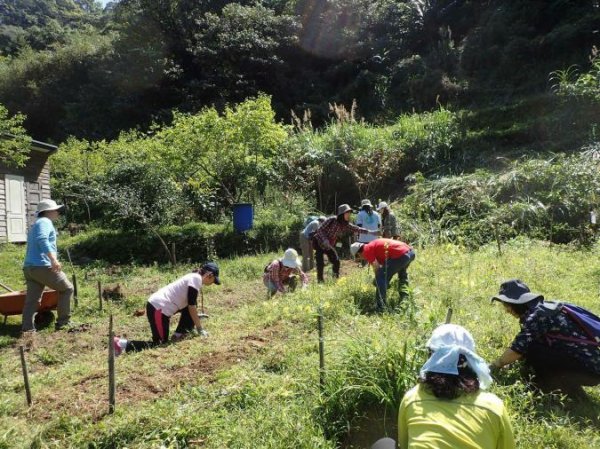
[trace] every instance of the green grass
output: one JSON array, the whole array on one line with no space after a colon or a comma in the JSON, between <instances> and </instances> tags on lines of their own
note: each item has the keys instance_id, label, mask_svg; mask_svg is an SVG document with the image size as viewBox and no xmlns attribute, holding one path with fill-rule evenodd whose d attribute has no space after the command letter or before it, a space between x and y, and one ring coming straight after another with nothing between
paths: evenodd
<instances>
[{"instance_id":1,"label":"green grass","mask_svg":"<svg viewBox=\"0 0 600 449\"><path fill-rule=\"evenodd\" d=\"M161 348L117 358L117 409L114 415L107 415L106 337L109 312L115 315L115 332L136 338L150 337L146 317L134 317L152 291L189 270L192 266L97 266L76 268L80 286L79 304L73 320L91 324L91 331L73 334L42 329L27 356L34 403L30 410L26 406L17 348L20 317L11 317L0 332L0 448L116 447L301 448L367 447L378 436L395 433L394 414L403 392L415 383L416 373L424 360L423 344L435 326L443 321L448 307L454 308L453 321L468 328L475 337L480 355L489 360L499 355L518 329L518 322L488 301L503 279L519 277L548 298L566 299L600 313L600 247L584 250L518 239L503 246L501 256L493 244L472 252L458 246L442 245L417 250L417 258L409 270L412 292L410 305L397 313L380 316L369 313L374 293L369 273L344 260L343 277L337 284L330 283L268 300L260 279L263 267L273 254L221 261L223 285L205 289L205 305L211 318L205 324L210 333L209 339L194 338ZM588 400L576 404L557 396L532 394L518 366L500 373L492 390L504 400L511 412L519 449L600 447L600 387L588 389ZM23 247L0 245L0 281L17 288L24 286L20 269ZM322 393L319 388L316 312L321 306L325 320L326 382ZM97 279L108 285L120 283L127 297L122 302L106 303L103 311L98 311Z\"/></svg>"}]
</instances>

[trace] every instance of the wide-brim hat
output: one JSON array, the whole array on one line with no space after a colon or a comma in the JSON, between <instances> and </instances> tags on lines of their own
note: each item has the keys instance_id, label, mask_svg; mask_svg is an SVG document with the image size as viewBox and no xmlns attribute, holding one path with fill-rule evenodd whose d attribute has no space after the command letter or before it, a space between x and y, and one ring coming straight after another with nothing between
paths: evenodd
<instances>
[{"instance_id":1,"label":"wide-brim hat","mask_svg":"<svg viewBox=\"0 0 600 449\"><path fill-rule=\"evenodd\" d=\"M518 279L512 279L507 281L506 281L501 284L499 293L491 298L491 301L497 300L502 302L514 304L524 304L539 299L543 300L543 295L531 292L528 286L523 282Z\"/></svg>"},{"instance_id":2,"label":"wide-brim hat","mask_svg":"<svg viewBox=\"0 0 600 449\"><path fill-rule=\"evenodd\" d=\"M379 203L376 209L378 211L382 210L383 209L388 207L388 204L385 202L383 201Z\"/></svg>"},{"instance_id":3,"label":"wide-brim hat","mask_svg":"<svg viewBox=\"0 0 600 449\"><path fill-rule=\"evenodd\" d=\"M372 204L370 200L369 199L365 199L361 201L361 207L365 206L369 206L372 207Z\"/></svg>"},{"instance_id":4,"label":"wide-brim hat","mask_svg":"<svg viewBox=\"0 0 600 449\"><path fill-rule=\"evenodd\" d=\"M337 207L337 214L338 216L343 214L349 211L352 212L353 212L352 208L347 204L343 204Z\"/></svg>"},{"instance_id":5,"label":"wide-brim hat","mask_svg":"<svg viewBox=\"0 0 600 449\"><path fill-rule=\"evenodd\" d=\"M281 260L281 263L285 266L289 268L295 269L301 267L301 262L298 256L297 251L292 248L290 248L285 251L284 256Z\"/></svg>"},{"instance_id":6,"label":"wide-brim hat","mask_svg":"<svg viewBox=\"0 0 600 449\"><path fill-rule=\"evenodd\" d=\"M209 272L213 274L214 276L214 282L217 286L221 284L219 276L219 268L217 264L213 262L208 262L203 265L202 268L205 272Z\"/></svg>"},{"instance_id":7,"label":"wide-brim hat","mask_svg":"<svg viewBox=\"0 0 600 449\"><path fill-rule=\"evenodd\" d=\"M49 199L45 199L40 201L37 206L36 213L38 214L42 212L49 211L57 210L59 211L61 210L66 206L62 205L58 205L54 200Z\"/></svg>"}]
</instances>

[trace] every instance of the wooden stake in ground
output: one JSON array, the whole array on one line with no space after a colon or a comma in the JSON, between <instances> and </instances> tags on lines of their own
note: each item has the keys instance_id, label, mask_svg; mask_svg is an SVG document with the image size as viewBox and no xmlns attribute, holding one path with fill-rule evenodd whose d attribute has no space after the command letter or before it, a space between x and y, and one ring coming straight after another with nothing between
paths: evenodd
<instances>
[{"instance_id":1,"label":"wooden stake in ground","mask_svg":"<svg viewBox=\"0 0 600 449\"><path fill-rule=\"evenodd\" d=\"M19 347L21 362L24 381L26 396L27 403L29 407L32 405L32 400L29 382L28 375L27 365L24 352L24 348L21 344Z\"/></svg>"},{"instance_id":2,"label":"wooden stake in ground","mask_svg":"<svg viewBox=\"0 0 600 449\"><path fill-rule=\"evenodd\" d=\"M110 314L109 321L108 355L108 380L109 388L108 393L109 409L108 413L110 414L114 413L115 409L115 399L116 395L115 380L115 356L114 345L113 316L114 315Z\"/></svg>"},{"instance_id":3,"label":"wooden stake in ground","mask_svg":"<svg viewBox=\"0 0 600 449\"><path fill-rule=\"evenodd\" d=\"M78 307L78 290L76 274L73 271L73 279L74 297L74 306L77 307Z\"/></svg>"},{"instance_id":4,"label":"wooden stake in ground","mask_svg":"<svg viewBox=\"0 0 600 449\"><path fill-rule=\"evenodd\" d=\"M97 282L98 294L99 306L99 310L102 311L103 309L102 289L101 281L99 279Z\"/></svg>"},{"instance_id":5,"label":"wooden stake in ground","mask_svg":"<svg viewBox=\"0 0 600 449\"><path fill-rule=\"evenodd\" d=\"M177 263L176 252L176 245L175 243L171 243L171 250L172 264L174 267Z\"/></svg>"},{"instance_id":6,"label":"wooden stake in ground","mask_svg":"<svg viewBox=\"0 0 600 449\"><path fill-rule=\"evenodd\" d=\"M318 310L318 324L319 346L319 373L320 387L323 391L325 384L325 372L324 349L323 324L323 315L322 310L320 307Z\"/></svg>"},{"instance_id":7,"label":"wooden stake in ground","mask_svg":"<svg viewBox=\"0 0 600 449\"><path fill-rule=\"evenodd\" d=\"M448 308L445 320L445 324L447 324L451 323L451 320L453 312L452 308Z\"/></svg>"},{"instance_id":8,"label":"wooden stake in ground","mask_svg":"<svg viewBox=\"0 0 600 449\"><path fill-rule=\"evenodd\" d=\"M74 292L73 296L74 300L74 306L77 307L78 305L78 292L77 281L75 272L70 253L68 249L66 250L70 265L71 265L73 280L73 286Z\"/></svg>"}]
</instances>

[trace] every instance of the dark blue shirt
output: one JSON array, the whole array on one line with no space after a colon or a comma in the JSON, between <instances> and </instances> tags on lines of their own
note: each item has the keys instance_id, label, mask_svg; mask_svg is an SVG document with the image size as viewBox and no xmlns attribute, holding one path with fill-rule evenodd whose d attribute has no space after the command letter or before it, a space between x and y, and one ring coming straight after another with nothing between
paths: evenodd
<instances>
[{"instance_id":1,"label":"dark blue shirt","mask_svg":"<svg viewBox=\"0 0 600 449\"><path fill-rule=\"evenodd\" d=\"M556 339L548 340L547 334L558 334L584 340L588 340L587 336L580 326L559 310L551 310L555 303L548 302L546 306L541 303L536 305L520 319L521 330L511 344L511 349L519 354L526 355L531 344L536 342L569 354L587 368L600 375L600 348L592 345Z\"/></svg>"}]
</instances>

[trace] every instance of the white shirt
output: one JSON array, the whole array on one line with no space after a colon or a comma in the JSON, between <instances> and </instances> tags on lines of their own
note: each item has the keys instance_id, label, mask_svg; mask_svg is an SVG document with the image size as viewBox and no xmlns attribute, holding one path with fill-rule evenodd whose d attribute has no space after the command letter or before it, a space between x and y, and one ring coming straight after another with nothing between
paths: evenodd
<instances>
[{"instance_id":1,"label":"white shirt","mask_svg":"<svg viewBox=\"0 0 600 449\"><path fill-rule=\"evenodd\" d=\"M202 276L198 273L189 273L157 291L150 296L148 302L163 314L170 317L188 306L188 286L200 291L202 284Z\"/></svg>"},{"instance_id":2,"label":"white shirt","mask_svg":"<svg viewBox=\"0 0 600 449\"><path fill-rule=\"evenodd\" d=\"M380 229L381 225L381 218L378 212L373 211L370 216L366 211L362 210L358 212L355 223L359 226L365 228L372 231ZM360 234L358 238L358 242L365 243L371 242L377 238L377 235L364 234Z\"/></svg>"}]
</instances>

